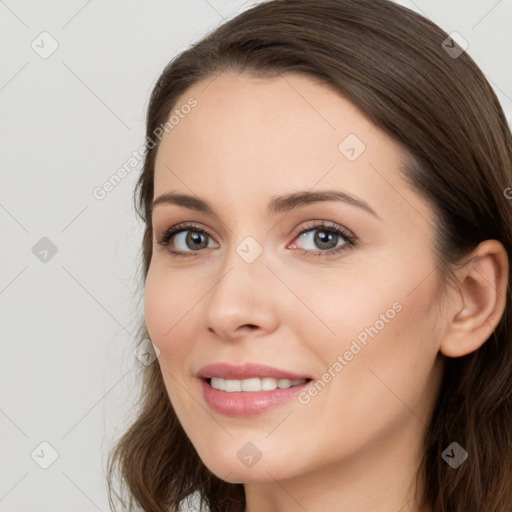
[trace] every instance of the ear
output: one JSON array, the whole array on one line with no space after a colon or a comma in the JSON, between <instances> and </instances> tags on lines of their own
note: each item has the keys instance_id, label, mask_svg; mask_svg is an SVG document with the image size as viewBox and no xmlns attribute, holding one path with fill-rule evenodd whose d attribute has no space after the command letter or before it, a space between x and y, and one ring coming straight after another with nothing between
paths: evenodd
<instances>
[{"instance_id":1,"label":"ear","mask_svg":"<svg viewBox=\"0 0 512 512\"><path fill-rule=\"evenodd\" d=\"M507 252L503 245L497 240L485 240L474 250L471 262L457 271L459 279L459 289L450 303L454 309L454 313L446 328L439 350L447 357L460 357L475 351L489 338L501 319L505 308L508 285L509 265Z\"/></svg>"}]
</instances>

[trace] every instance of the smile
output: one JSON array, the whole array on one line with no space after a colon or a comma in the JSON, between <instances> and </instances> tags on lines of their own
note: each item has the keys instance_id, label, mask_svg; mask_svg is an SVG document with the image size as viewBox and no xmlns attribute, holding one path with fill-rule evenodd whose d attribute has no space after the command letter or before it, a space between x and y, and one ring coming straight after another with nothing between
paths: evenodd
<instances>
[{"instance_id":1,"label":"smile","mask_svg":"<svg viewBox=\"0 0 512 512\"><path fill-rule=\"evenodd\" d=\"M231 417L248 417L263 413L290 401L306 388L313 381L309 379L296 380L267 378L251 378L240 380L214 378L200 379L202 395L207 406L214 412ZM225 386L226 389L219 389Z\"/></svg>"},{"instance_id":2,"label":"smile","mask_svg":"<svg viewBox=\"0 0 512 512\"><path fill-rule=\"evenodd\" d=\"M306 383L308 379L300 379L296 380L284 379L278 379L270 377L260 378L250 378L241 380L231 379L226 379L218 377L212 377L211 379L207 379L212 388L219 390L230 392L248 392L271 391L277 389L285 389L301 385Z\"/></svg>"}]
</instances>

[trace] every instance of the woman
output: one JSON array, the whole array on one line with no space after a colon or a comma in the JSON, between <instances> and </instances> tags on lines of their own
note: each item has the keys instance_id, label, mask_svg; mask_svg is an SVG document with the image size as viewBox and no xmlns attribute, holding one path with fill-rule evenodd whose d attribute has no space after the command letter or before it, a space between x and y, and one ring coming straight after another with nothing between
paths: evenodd
<instances>
[{"instance_id":1,"label":"woman","mask_svg":"<svg viewBox=\"0 0 512 512\"><path fill-rule=\"evenodd\" d=\"M194 492L211 511L309 511L506 512L512 509L512 344L510 338L509 255L512 248L512 216L507 191L512 184L512 138L500 104L479 68L457 43L432 22L387 0L273 0L253 7L223 25L169 63L154 87L147 115L147 154L136 192L138 211L146 226L143 242L144 319L138 340L151 339L159 359L143 368L141 404L137 419L115 447L109 461L109 491L116 463L130 499L124 510L136 503L146 511L176 510Z\"/></svg>"}]
</instances>

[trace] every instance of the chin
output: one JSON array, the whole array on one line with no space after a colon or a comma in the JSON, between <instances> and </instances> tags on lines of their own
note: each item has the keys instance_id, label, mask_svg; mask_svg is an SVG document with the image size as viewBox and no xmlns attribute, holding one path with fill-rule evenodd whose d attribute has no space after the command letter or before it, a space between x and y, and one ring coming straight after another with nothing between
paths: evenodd
<instances>
[{"instance_id":1,"label":"chin","mask_svg":"<svg viewBox=\"0 0 512 512\"><path fill-rule=\"evenodd\" d=\"M208 467L213 474L223 481L234 484L244 484L254 482L269 482L283 479L283 477L275 473L272 469L262 468L258 470L255 468L237 468L225 466L222 467L217 466L213 467Z\"/></svg>"},{"instance_id":2,"label":"chin","mask_svg":"<svg viewBox=\"0 0 512 512\"><path fill-rule=\"evenodd\" d=\"M212 452L206 456L199 456L207 468L216 476L222 480L230 483L269 482L277 480L283 480L294 476L289 473L290 466L282 460L277 461L270 457L266 459L264 455L256 462L248 460L244 461L244 452L241 453L239 458L236 450L230 451L222 450L220 453ZM229 455L233 452L233 456Z\"/></svg>"}]
</instances>

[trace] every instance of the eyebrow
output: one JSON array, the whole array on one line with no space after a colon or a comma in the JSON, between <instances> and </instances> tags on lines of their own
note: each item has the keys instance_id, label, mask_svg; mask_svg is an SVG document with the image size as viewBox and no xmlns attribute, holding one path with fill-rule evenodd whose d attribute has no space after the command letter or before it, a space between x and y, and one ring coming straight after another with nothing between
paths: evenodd
<instances>
[{"instance_id":1,"label":"eyebrow","mask_svg":"<svg viewBox=\"0 0 512 512\"><path fill-rule=\"evenodd\" d=\"M274 214L286 212L318 202L331 201L343 202L361 209L380 219L379 215L371 208L369 204L360 198L342 191L337 191L328 190L314 192L306 191L273 197L267 207L267 213ZM200 212L215 216L217 216L207 201L194 196L172 193L165 193L154 200L152 204L152 209L163 204L171 204L176 205Z\"/></svg>"}]
</instances>

